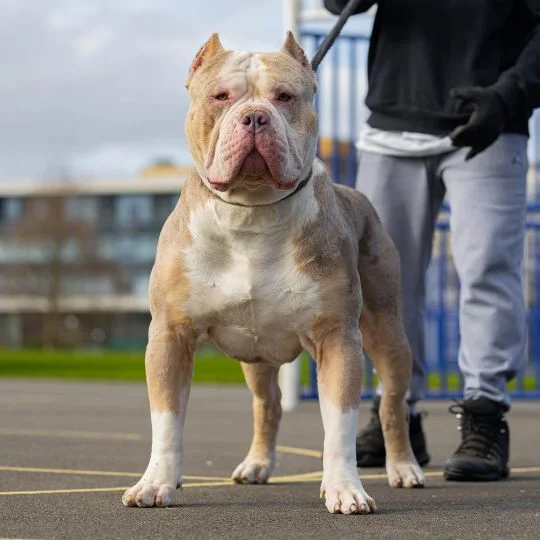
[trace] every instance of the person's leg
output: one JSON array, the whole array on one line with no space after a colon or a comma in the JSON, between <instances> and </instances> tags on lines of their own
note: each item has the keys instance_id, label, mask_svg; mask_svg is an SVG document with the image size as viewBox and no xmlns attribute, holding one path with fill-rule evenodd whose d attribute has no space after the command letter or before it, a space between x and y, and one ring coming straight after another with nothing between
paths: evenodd
<instances>
[{"instance_id":1,"label":"person's leg","mask_svg":"<svg viewBox=\"0 0 540 540\"><path fill-rule=\"evenodd\" d=\"M414 403L422 398L424 389L425 339L424 325L425 309L425 275L431 256L434 224L444 196L444 188L441 182L436 178L435 171L438 158L401 158L365 152L360 156L356 188L367 196L375 208L383 225L392 239L400 254L405 329L411 348L413 360L413 375L408 397L409 403Z\"/></svg>"},{"instance_id":2,"label":"person's leg","mask_svg":"<svg viewBox=\"0 0 540 540\"><path fill-rule=\"evenodd\" d=\"M507 475L508 431L502 415L511 406L505 384L523 367L526 321L522 281L522 266L526 205L527 141L525 136L509 134L500 137L492 146L470 161L465 161L466 150L460 150L443 160L440 171L447 190L450 211L451 244L461 287L460 298L460 335L459 366L464 378L464 411L460 410L465 448L458 449L447 465L447 478L452 479L497 479ZM485 429L491 429L492 438L485 441L483 450L467 443L471 430L475 431L473 423L481 420ZM483 452L487 457L482 459L477 455Z\"/></svg>"},{"instance_id":3,"label":"person's leg","mask_svg":"<svg viewBox=\"0 0 540 540\"><path fill-rule=\"evenodd\" d=\"M425 298L425 273L431 256L432 240L435 220L444 196L444 187L435 174L438 158L400 158L364 152L360 157L356 188L367 196L374 206L382 222L400 253L404 319L405 329L411 348L413 363L412 379L407 398L412 405L422 397L424 386L425 339L424 332ZM378 415L379 399L375 399L372 418L368 425L357 437L357 461L359 466L383 466L385 459L384 443ZM418 462L423 466L429 461L419 415L412 415L410 423L411 444Z\"/></svg>"}]
</instances>

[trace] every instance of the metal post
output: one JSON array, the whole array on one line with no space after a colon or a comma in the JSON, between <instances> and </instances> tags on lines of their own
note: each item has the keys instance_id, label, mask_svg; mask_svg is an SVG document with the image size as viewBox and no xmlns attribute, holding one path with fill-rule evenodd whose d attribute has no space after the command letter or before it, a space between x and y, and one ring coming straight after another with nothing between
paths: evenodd
<instances>
[{"instance_id":1,"label":"metal post","mask_svg":"<svg viewBox=\"0 0 540 540\"><path fill-rule=\"evenodd\" d=\"M278 381L282 393L281 401L282 407L284 412L292 411L298 406L300 399L300 359L298 358L291 362L280 367ZM290 30L297 40L299 38L300 0L282 0L282 22L284 33Z\"/></svg>"},{"instance_id":2,"label":"metal post","mask_svg":"<svg viewBox=\"0 0 540 540\"><path fill-rule=\"evenodd\" d=\"M282 23L284 32L291 31L297 40L299 38L299 32L300 6L301 0L282 0Z\"/></svg>"}]
</instances>

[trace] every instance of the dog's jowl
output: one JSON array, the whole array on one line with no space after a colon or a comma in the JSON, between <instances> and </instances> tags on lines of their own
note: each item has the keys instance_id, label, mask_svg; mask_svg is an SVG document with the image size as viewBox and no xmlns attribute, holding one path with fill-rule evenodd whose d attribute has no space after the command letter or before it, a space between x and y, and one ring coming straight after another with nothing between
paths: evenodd
<instances>
[{"instance_id":1,"label":"dog's jowl","mask_svg":"<svg viewBox=\"0 0 540 540\"><path fill-rule=\"evenodd\" d=\"M185 126L195 168L184 188L180 201L163 228L150 281L151 324L145 361L152 422L152 447L148 467L141 480L124 494L123 503L129 506L168 506L182 482L183 428L189 396L195 347L211 341L232 357L241 360L247 383L253 395L254 437L247 455L231 475L237 483L267 483L274 466L276 439L281 413L277 374L281 364L292 361L304 348L316 359L324 438L323 478L321 490L330 513L370 513L376 504L363 488L356 469L355 440L364 348L373 360L385 388L380 410L387 452L388 482L395 487L423 486L425 479L409 448L405 396L411 369L410 350L402 327L398 255L371 205L359 192L332 183L322 163L316 158L317 120L312 104L317 84L301 48L289 33L281 50L270 54L225 51L215 33L194 58L187 84L191 100Z\"/></svg>"}]
</instances>

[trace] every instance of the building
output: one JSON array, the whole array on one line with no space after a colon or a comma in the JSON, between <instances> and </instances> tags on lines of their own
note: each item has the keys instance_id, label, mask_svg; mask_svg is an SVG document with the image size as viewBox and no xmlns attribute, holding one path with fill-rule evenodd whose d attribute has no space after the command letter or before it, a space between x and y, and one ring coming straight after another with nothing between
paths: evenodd
<instances>
[{"instance_id":1,"label":"building","mask_svg":"<svg viewBox=\"0 0 540 540\"><path fill-rule=\"evenodd\" d=\"M0 347L37 346L76 346L143 347L146 342L149 319L147 295L148 281L155 254L159 233L164 222L176 204L189 170L161 162L143 171L139 178L128 180L95 179L84 181L34 184L0 183Z\"/></svg>"}]
</instances>

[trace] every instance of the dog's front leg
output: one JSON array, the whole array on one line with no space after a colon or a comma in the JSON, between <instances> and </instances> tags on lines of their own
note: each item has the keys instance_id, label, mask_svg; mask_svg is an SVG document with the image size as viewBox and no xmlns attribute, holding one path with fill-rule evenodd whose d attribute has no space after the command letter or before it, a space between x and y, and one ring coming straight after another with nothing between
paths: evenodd
<instances>
[{"instance_id":1,"label":"dog's front leg","mask_svg":"<svg viewBox=\"0 0 540 540\"><path fill-rule=\"evenodd\" d=\"M321 487L321 497L325 497L326 506L329 512L348 514L355 513L366 514L375 508L375 502L365 491L359 478L356 467L355 442L358 408L360 398L363 363L363 354L361 334L357 328L345 329L339 328L326 334L319 345L315 343L318 375L319 398L324 429L323 477Z\"/></svg>"},{"instance_id":2,"label":"dog's front leg","mask_svg":"<svg viewBox=\"0 0 540 540\"><path fill-rule=\"evenodd\" d=\"M183 429L193 370L194 339L189 332L174 331L164 324L152 322L150 326L148 345L145 358L146 375L151 414L152 434L152 448L148 467L139 482L125 492L122 500L124 505L145 507L156 506L168 506L173 503L175 491L182 484L183 438Z\"/></svg>"},{"instance_id":3,"label":"dog's front leg","mask_svg":"<svg viewBox=\"0 0 540 540\"><path fill-rule=\"evenodd\" d=\"M280 401L281 395L277 381L278 369L272 366L263 363L251 364L242 363L245 379L253 397L253 439L246 458L237 466L232 475L233 480L238 483L247 484L262 484L267 482L273 470L275 462L275 451L277 434L282 413L282 409Z\"/></svg>"}]
</instances>

